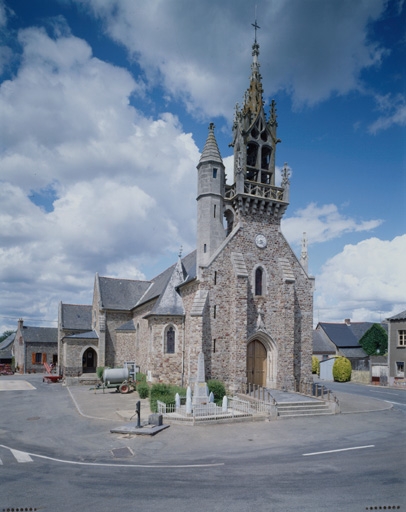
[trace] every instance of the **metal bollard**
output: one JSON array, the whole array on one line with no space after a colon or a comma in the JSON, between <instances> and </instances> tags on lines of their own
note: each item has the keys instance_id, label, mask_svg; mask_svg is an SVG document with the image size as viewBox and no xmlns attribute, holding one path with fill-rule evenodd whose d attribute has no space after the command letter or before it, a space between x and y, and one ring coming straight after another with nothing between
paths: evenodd
<instances>
[{"instance_id":1,"label":"metal bollard","mask_svg":"<svg viewBox=\"0 0 406 512\"><path fill-rule=\"evenodd\" d=\"M136 407L135 411L137 415L137 423L136 427L139 428L141 427L140 416L140 408L141 402L139 401L136 402Z\"/></svg>"}]
</instances>

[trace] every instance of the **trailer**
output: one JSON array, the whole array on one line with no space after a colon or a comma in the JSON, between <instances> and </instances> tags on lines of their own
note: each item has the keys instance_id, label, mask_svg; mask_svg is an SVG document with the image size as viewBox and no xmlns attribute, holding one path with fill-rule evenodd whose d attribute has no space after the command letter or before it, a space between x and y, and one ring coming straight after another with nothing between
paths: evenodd
<instances>
[{"instance_id":1,"label":"trailer","mask_svg":"<svg viewBox=\"0 0 406 512\"><path fill-rule=\"evenodd\" d=\"M103 390L106 388L115 388L119 393L126 394L135 390L136 386L135 379L130 369L127 365L122 368L104 369L102 379L103 385L102 383Z\"/></svg>"}]
</instances>

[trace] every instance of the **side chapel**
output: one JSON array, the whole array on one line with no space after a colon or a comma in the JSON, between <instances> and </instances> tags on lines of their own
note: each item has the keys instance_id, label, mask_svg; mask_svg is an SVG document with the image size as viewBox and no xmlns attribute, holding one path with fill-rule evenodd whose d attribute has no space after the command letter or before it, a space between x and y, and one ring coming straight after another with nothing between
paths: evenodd
<instances>
[{"instance_id":1,"label":"side chapel","mask_svg":"<svg viewBox=\"0 0 406 512\"><path fill-rule=\"evenodd\" d=\"M233 124L234 180L232 186L226 183L225 169L215 137L214 125L210 123L208 135L197 169L197 248L153 279L142 281L95 276L92 305L76 305L60 303L58 329L58 358L62 374L66 377L77 377L86 372L94 372L97 366L119 367L126 361L134 361L150 381L187 385L192 383L196 375L199 351L204 353L206 379L215 378L221 380L231 392L239 390L248 383L294 391L311 382L312 331L314 278L308 276L306 258L299 261L281 232L281 219L289 204L289 171L285 163L280 187L275 185L275 156L278 139L275 101L271 101L269 116L265 113L259 60L259 46L256 39L253 45L250 83L241 108L237 105Z\"/></svg>"}]
</instances>

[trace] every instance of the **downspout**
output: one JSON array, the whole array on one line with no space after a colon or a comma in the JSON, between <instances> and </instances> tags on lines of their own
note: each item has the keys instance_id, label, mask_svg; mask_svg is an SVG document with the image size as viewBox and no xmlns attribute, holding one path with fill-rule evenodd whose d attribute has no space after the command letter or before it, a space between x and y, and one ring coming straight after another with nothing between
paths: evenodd
<instances>
[{"instance_id":1,"label":"downspout","mask_svg":"<svg viewBox=\"0 0 406 512\"><path fill-rule=\"evenodd\" d=\"M184 377L185 357L185 317L183 317L183 322L182 320L183 325L182 334L182 352L181 371L181 387L184 387Z\"/></svg>"}]
</instances>

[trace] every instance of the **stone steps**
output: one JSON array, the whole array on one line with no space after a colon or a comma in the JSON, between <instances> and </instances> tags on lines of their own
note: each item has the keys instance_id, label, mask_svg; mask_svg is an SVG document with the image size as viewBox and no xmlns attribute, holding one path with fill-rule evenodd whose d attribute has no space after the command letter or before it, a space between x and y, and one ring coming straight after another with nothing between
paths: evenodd
<instances>
[{"instance_id":1,"label":"stone steps","mask_svg":"<svg viewBox=\"0 0 406 512\"><path fill-rule=\"evenodd\" d=\"M278 403L277 406L278 415L278 419L281 419L295 417L311 416L322 415L329 415L333 414L329 407L325 402L321 401L302 401L300 402L294 402Z\"/></svg>"}]
</instances>

